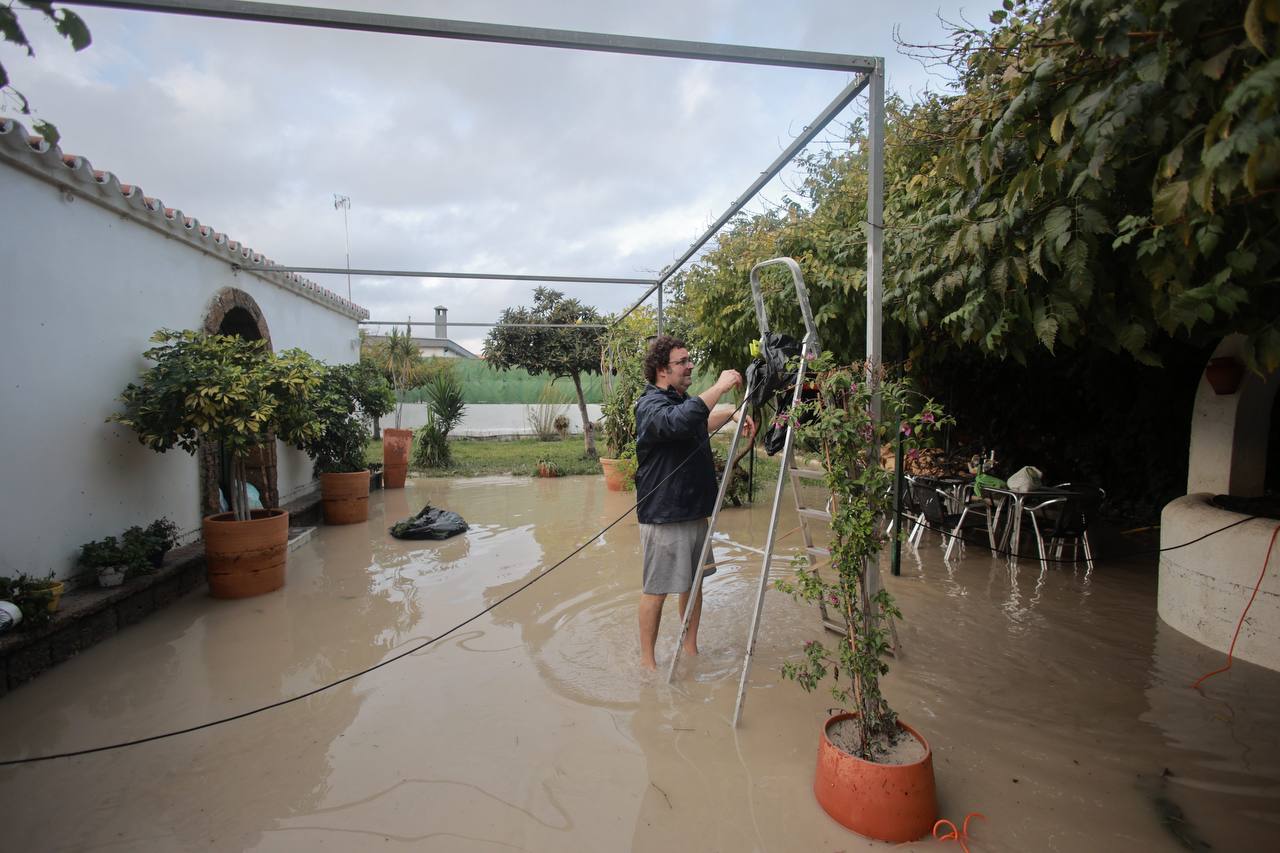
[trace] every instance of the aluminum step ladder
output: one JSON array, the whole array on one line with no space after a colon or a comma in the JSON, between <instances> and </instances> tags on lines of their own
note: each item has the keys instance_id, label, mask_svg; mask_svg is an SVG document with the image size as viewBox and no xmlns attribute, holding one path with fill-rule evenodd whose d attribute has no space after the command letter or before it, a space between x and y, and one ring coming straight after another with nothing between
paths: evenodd
<instances>
[{"instance_id":1,"label":"aluminum step ladder","mask_svg":"<svg viewBox=\"0 0 1280 853\"><path fill-rule=\"evenodd\" d=\"M829 559L829 549L816 545L810 523L831 521L830 502L823 508L805 506L801 502L803 480L824 481L825 472L796 466L793 462L794 429L788 422L780 462L780 471L774 494L763 557L763 566L754 610L734 717L735 727L739 718L769 577L777 534L777 525L784 485L790 479L802 530L805 551L810 558ZM770 331L759 279L760 271L769 266L783 265L790 271L806 328L795 378L792 407L799 402L809 355L816 355L819 349L817 335L807 292L799 266L792 258L770 259L755 265L750 272L750 283L762 340ZM692 589L699 590L731 469L726 466L693 583ZM683 617L681 630L667 675L668 683L673 679L691 619L695 599L691 595ZM843 635L848 631L843 621L832 618L824 603L819 604L824 626ZM741 432L743 419L739 418L726 458L733 459ZM744 399L749 399L752 389L748 383Z\"/></svg>"}]
</instances>

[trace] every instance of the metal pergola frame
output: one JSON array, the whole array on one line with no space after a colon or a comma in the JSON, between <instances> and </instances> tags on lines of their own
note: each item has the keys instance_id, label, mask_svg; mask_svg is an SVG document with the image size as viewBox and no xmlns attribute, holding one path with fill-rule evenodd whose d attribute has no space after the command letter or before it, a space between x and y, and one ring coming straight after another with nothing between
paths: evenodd
<instances>
[{"instance_id":1,"label":"metal pergola frame","mask_svg":"<svg viewBox=\"0 0 1280 853\"><path fill-rule=\"evenodd\" d=\"M64 0L65 4L310 27L647 56L843 72L858 75L836 97L687 250L654 279L575 276L545 276L438 271L350 270L343 268L232 264L235 269L254 272L297 272L490 280L649 285L643 296L613 320L616 324L657 293L659 334L663 326L663 286L860 93L869 89L868 120L869 147L866 360L873 365L881 361L881 298L882 288L884 109L884 61L882 57L838 54L461 21L403 15L233 0ZM364 321L369 325L399 325L393 321ZM491 326L497 324L451 323L455 325Z\"/></svg>"}]
</instances>

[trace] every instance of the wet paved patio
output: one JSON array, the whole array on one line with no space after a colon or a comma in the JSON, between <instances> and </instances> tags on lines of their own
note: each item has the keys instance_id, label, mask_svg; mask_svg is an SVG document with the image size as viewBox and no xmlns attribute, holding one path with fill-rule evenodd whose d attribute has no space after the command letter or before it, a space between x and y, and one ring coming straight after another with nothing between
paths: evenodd
<instances>
[{"instance_id":1,"label":"wet paved patio","mask_svg":"<svg viewBox=\"0 0 1280 853\"><path fill-rule=\"evenodd\" d=\"M742 728L728 727L759 566L768 507L726 511L717 558L743 558L708 581L701 656L683 661L677 685L641 675L637 660L638 532L630 518L544 580L436 646L304 701L226 725L114 752L0 770L6 850L624 850L827 851L889 848L851 835L822 814L810 791L818 728L832 700L780 680L777 665L819 632L816 614L771 591ZM887 579L907 619L900 631L904 649L884 687L889 699L933 744L942 815L957 820L973 810L988 816L971 827L973 851L1270 849L1280 828L1280 675L1241 662L1198 694L1185 686L1223 659L1161 624L1155 613L1155 562L1102 563L1094 573L1024 562L1015 573L977 548L948 567L928 536L916 559L907 548L903 577ZM290 556L288 585L281 592L236 603L194 594L0 699L0 759L78 749L182 728L296 695L409 648L495 602L624 511L634 495L607 492L598 476L558 479L411 480L406 490L373 494L369 525L324 529ZM395 541L384 530L428 502L458 511L473 525L469 534L441 543ZM669 602L658 658L669 659L677 615ZM928 840L907 849L959 849Z\"/></svg>"}]
</instances>

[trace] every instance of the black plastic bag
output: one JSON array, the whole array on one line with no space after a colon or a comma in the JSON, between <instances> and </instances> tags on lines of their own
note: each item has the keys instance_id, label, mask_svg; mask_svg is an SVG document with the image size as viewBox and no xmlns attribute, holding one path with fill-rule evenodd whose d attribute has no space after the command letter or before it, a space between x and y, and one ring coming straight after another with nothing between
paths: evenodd
<instances>
[{"instance_id":1,"label":"black plastic bag","mask_svg":"<svg viewBox=\"0 0 1280 853\"><path fill-rule=\"evenodd\" d=\"M787 362L800 355L800 343L787 335L770 332L761 340L760 355L747 367L747 379L751 387L750 407L754 409L762 408L774 395L793 385L794 371L788 369Z\"/></svg>"},{"instance_id":2,"label":"black plastic bag","mask_svg":"<svg viewBox=\"0 0 1280 853\"><path fill-rule=\"evenodd\" d=\"M417 514L392 526L389 531L393 537L401 539L422 540L442 540L466 531L468 526L461 516L454 512L427 505Z\"/></svg>"}]
</instances>

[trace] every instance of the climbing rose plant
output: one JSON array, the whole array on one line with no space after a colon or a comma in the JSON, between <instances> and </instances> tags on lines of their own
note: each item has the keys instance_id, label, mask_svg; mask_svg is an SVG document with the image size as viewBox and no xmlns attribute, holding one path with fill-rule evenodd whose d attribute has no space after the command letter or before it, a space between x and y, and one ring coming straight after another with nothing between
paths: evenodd
<instances>
[{"instance_id":1,"label":"climbing rose plant","mask_svg":"<svg viewBox=\"0 0 1280 853\"><path fill-rule=\"evenodd\" d=\"M837 366L828 352L811 364L817 395L782 416L792 418L801 452L817 452L826 473L825 483L834 498L830 566L797 564L794 581L778 579L776 587L800 600L824 603L843 617L847 632L831 647L815 639L804 644L802 661L784 663L782 675L812 692L826 676L832 677L831 696L859 715L859 757L873 761L884 747L897 741L897 717L881 694L879 679L889 671L885 657L890 648L887 620L903 618L886 589L873 587L866 568L887 542L884 523L892 511L893 473L879 466L880 448L902 437L909 455L929 443L932 436L952 422L932 400L922 398L907 381L885 378L877 369L870 383L864 364ZM878 392L882 416L873 419L871 403Z\"/></svg>"}]
</instances>

